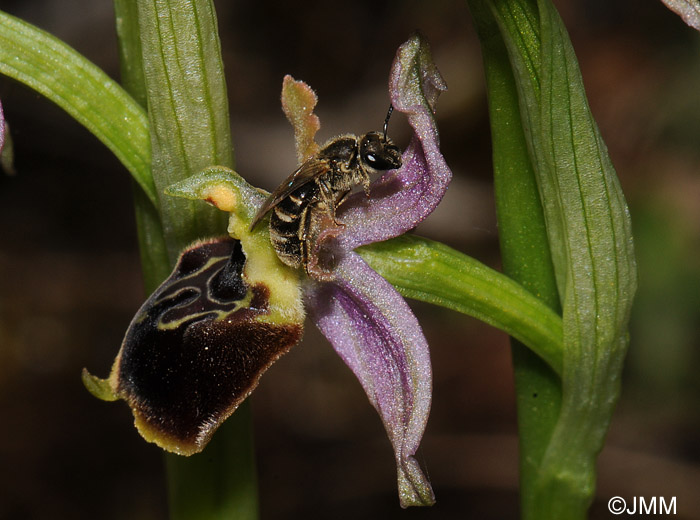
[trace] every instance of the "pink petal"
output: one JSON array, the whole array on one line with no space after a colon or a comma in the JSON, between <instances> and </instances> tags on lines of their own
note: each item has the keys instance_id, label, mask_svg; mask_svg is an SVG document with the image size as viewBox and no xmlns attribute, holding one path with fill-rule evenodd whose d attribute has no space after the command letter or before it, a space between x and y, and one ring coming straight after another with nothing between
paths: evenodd
<instances>
[{"instance_id":1,"label":"pink petal","mask_svg":"<svg viewBox=\"0 0 700 520\"><path fill-rule=\"evenodd\" d=\"M429 47L420 35L415 35L400 47L392 67L389 85L392 103L397 111L405 113L415 133L402 158L403 164L400 169L388 172L372 185L369 199L362 193L356 193L339 208L339 219L344 226L342 231L328 230L337 238L340 249L351 250L362 245L395 237L413 228L432 212L445 194L452 174L439 149L439 139L434 113L438 95L447 88L432 60Z\"/></svg>"},{"instance_id":2,"label":"pink petal","mask_svg":"<svg viewBox=\"0 0 700 520\"><path fill-rule=\"evenodd\" d=\"M700 1L696 0L662 0L665 5L680 16L686 24L700 31Z\"/></svg>"},{"instance_id":3,"label":"pink petal","mask_svg":"<svg viewBox=\"0 0 700 520\"><path fill-rule=\"evenodd\" d=\"M434 496L429 482L413 457L420 443L429 413L432 388L432 375L428 346L419 324L408 305L389 283L374 271L355 252L347 252L333 271L337 278L331 282L315 282L307 292L307 303L314 321L361 383L370 401L380 414L395 452L401 507L434 504Z\"/></svg>"}]
</instances>

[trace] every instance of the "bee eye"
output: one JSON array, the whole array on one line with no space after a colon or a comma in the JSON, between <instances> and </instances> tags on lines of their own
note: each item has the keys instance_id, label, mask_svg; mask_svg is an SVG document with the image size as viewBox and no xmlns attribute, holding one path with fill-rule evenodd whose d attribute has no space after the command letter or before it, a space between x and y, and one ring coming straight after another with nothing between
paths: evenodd
<instances>
[{"instance_id":1,"label":"bee eye","mask_svg":"<svg viewBox=\"0 0 700 520\"><path fill-rule=\"evenodd\" d=\"M377 162L377 160L374 154L367 154L365 157L365 159L368 163L373 164Z\"/></svg>"}]
</instances>

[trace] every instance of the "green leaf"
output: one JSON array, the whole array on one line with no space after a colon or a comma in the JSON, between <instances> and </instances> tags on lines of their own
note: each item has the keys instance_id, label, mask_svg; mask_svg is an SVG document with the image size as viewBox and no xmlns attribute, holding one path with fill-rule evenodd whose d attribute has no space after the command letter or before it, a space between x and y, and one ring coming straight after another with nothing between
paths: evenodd
<instances>
[{"instance_id":1,"label":"green leaf","mask_svg":"<svg viewBox=\"0 0 700 520\"><path fill-rule=\"evenodd\" d=\"M21 82L37 91L61 107L105 144L121 161L154 204L156 200L155 187L150 174L150 149L148 123L144 110L116 83L101 70L66 44L45 32L8 14L0 12L0 72Z\"/></svg>"},{"instance_id":2,"label":"green leaf","mask_svg":"<svg viewBox=\"0 0 700 520\"><path fill-rule=\"evenodd\" d=\"M210 1L192 0L145 0L138 3L139 20L151 133L152 155L152 170L160 205L163 227L170 260L174 262L182 248L195 239L222 233L226 230L226 215L199 202L170 197L163 193L165 188L213 164L233 167L233 160L224 74L214 8Z\"/></svg>"},{"instance_id":3,"label":"green leaf","mask_svg":"<svg viewBox=\"0 0 700 520\"><path fill-rule=\"evenodd\" d=\"M505 274L517 281L557 312L561 312L542 206L520 116L517 87L506 48L495 20L489 9L482 0L470 0L469 4L481 43L486 76L492 137L494 185L502 261ZM530 518L538 473L542 461L558 419L562 395L560 374L556 374L533 352L516 340L512 340L512 350L517 406L519 438L521 508L524 518ZM529 31L519 34L520 42L537 40L538 32ZM519 10L519 16L537 22L537 13ZM528 71L535 71L535 64L530 61ZM528 8L527 4L513 7Z\"/></svg>"},{"instance_id":4,"label":"green leaf","mask_svg":"<svg viewBox=\"0 0 700 520\"><path fill-rule=\"evenodd\" d=\"M589 109L575 55L562 21L549 0L518 0L506 1L488 0L488 4L499 26L508 51L518 87L522 120L543 206L552 260L563 310L564 355L561 413L540 467L531 514L531 518L582 518L593 496L595 480L595 459L602 446L619 391L621 370L627 345L627 323L636 285L636 272L629 215L621 189L606 149ZM540 37L522 37L538 33Z\"/></svg>"},{"instance_id":5,"label":"green leaf","mask_svg":"<svg viewBox=\"0 0 700 520\"><path fill-rule=\"evenodd\" d=\"M632 241L631 223L623 194L605 146L588 106L576 58L562 22L552 3L540 2L543 54L550 58L542 63L540 132L545 149L539 167L540 189L547 204L545 209L551 244L559 254L553 255L563 307L565 358L562 412L543 464L539 507L558 519L573 505L578 508L586 508L592 499L595 485L595 460L602 446L619 393L621 373L628 342L628 322L636 285L636 267ZM568 504L550 498L561 494L571 498Z\"/></svg>"},{"instance_id":6,"label":"green leaf","mask_svg":"<svg viewBox=\"0 0 700 520\"><path fill-rule=\"evenodd\" d=\"M388 241L363 247L357 250L371 266L397 288L402 295L455 310L479 319L502 330L521 341L532 349L550 365L559 374L562 367L562 333L560 317L550 308L515 281L467 256L437 242L411 235L405 235Z\"/></svg>"}]
</instances>

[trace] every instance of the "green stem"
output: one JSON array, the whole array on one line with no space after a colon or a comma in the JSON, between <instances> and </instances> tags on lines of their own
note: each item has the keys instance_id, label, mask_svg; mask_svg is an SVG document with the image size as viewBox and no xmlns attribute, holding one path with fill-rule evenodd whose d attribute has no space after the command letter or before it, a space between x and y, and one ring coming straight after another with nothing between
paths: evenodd
<instances>
[{"instance_id":1,"label":"green stem","mask_svg":"<svg viewBox=\"0 0 700 520\"><path fill-rule=\"evenodd\" d=\"M185 177L202 165L225 163L232 167L232 158L225 93L213 6L207 1L174 6L195 14L197 24L161 23L174 17L168 6L158 2L138 4L135 0L114 0L122 63L122 80L134 98L153 108L149 116L152 125L166 136L154 140L153 153L161 159L154 162L154 176L158 177L161 189L172 180L172 172L161 169L178 168L179 177ZM166 454L170 515L173 520L254 519L258 518L257 479L255 465L250 404L246 401L220 428L202 453L185 458L177 455ZM160 205L160 211L137 190L134 198L145 283L150 293L169 274L175 254L182 245L202 234L222 234L225 230L218 214L213 215L203 204L191 205L184 210L170 201ZM166 70L177 66L177 59L195 55L191 62L200 66L187 68L193 82L185 85L181 78L168 77ZM196 116L203 112L217 121L206 120L213 130L209 132L183 130L169 133L169 128L179 127L181 121L197 126ZM192 103L180 105L177 100L183 100L182 88L189 88L188 95L195 96L198 89L207 100L206 107ZM171 226L169 234L164 233L163 220L182 224ZM207 42L198 41L202 30L207 32ZM145 35L140 35L139 26L148 28ZM161 22L159 31L154 31L155 21ZM200 30L195 38L189 29ZM143 70L151 72L147 79Z\"/></svg>"},{"instance_id":2,"label":"green stem","mask_svg":"<svg viewBox=\"0 0 700 520\"><path fill-rule=\"evenodd\" d=\"M258 518L257 478L256 477L253 444L251 407L249 398L241 404L234 414L225 421L202 453L187 458L168 454L166 461L169 495L170 519L175 520L250 520Z\"/></svg>"}]
</instances>

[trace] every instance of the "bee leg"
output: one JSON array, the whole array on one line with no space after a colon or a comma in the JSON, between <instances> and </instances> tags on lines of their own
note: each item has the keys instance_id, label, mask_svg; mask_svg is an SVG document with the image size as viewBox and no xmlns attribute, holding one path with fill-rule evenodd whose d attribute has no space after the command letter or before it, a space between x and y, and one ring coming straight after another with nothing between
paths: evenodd
<instances>
[{"instance_id":1,"label":"bee leg","mask_svg":"<svg viewBox=\"0 0 700 520\"><path fill-rule=\"evenodd\" d=\"M329 207L329 213L335 225L341 227L345 227L345 224L344 224L336 219L336 209L345 198L347 198L347 194L342 197L342 198L340 202L336 204L331 204Z\"/></svg>"},{"instance_id":2,"label":"bee leg","mask_svg":"<svg viewBox=\"0 0 700 520\"><path fill-rule=\"evenodd\" d=\"M296 237L299 239L301 252L301 262L307 275L308 273L308 259L309 239L308 235L309 231L311 213L310 207L306 207L300 216L300 220L301 224Z\"/></svg>"},{"instance_id":3,"label":"bee leg","mask_svg":"<svg viewBox=\"0 0 700 520\"><path fill-rule=\"evenodd\" d=\"M371 197L370 196L370 179L369 175L365 171L362 179L361 184L364 192L367 198Z\"/></svg>"},{"instance_id":4,"label":"bee leg","mask_svg":"<svg viewBox=\"0 0 700 520\"><path fill-rule=\"evenodd\" d=\"M341 206L348 198L351 192L347 190L337 202L335 206L336 206L336 208Z\"/></svg>"},{"instance_id":5,"label":"bee leg","mask_svg":"<svg viewBox=\"0 0 700 520\"><path fill-rule=\"evenodd\" d=\"M320 190L320 194L324 204L325 204L329 215L333 221L336 226L345 227L342 223L337 221L336 216L336 207L341 203L336 201L334 195L330 187L325 183L319 183ZM347 194L343 196L343 200L344 199Z\"/></svg>"}]
</instances>

